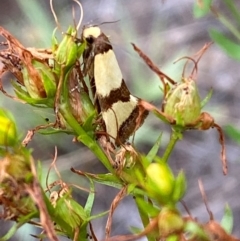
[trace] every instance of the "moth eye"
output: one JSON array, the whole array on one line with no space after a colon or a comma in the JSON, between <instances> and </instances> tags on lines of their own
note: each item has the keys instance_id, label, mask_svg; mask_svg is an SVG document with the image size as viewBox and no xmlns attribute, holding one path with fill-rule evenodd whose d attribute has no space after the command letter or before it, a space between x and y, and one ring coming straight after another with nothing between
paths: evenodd
<instances>
[{"instance_id":1,"label":"moth eye","mask_svg":"<svg viewBox=\"0 0 240 241\"><path fill-rule=\"evenodd\" d=\"M87 43L92 44L93 44L94 40L94 37L92 36L90 36L86 38Z\"/></svg>"}]
</instances>

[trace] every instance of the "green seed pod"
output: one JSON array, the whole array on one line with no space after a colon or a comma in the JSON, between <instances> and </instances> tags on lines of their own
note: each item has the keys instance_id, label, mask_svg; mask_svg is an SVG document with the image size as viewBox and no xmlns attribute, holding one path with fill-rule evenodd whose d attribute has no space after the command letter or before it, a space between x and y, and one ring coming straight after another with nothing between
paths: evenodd
<instances>
[{"instance_id":1,"label":"green seed pod","mask_svg":"<svg viewBox=\"0 0 240 241\"><path fill-rule=\"evenodd\" d=\"M171 209L166 207L162 209L158 217L158 225L160 237L168 237L169 235L176 234L180 233L183 229L184 227L184 221L177 210L175 209Z\"/></svg>"},{"instance_id":2,"label":"green seed pod","mask_svg":"<svg viewBox=\"0 0 240 241\"><path fill-rule=\"evenodd\" d=\"M173 191L175 182L173 174L167 164L165 163L157 162L159 163L152 163L148 166L146 170L147 176L147 182L146 187L152 195L158 199L163 202L167 202L171 200L171 195Z\"/></svg>"},{"instance_id":3,"label":"green seed pod","mask_svg":"<svg viewBox=\"0 0 240 241\"><path fill-rule=\"evenodd\" d=\"M13 116L7 111L3 109L0 109L0 146L14 146L17 142L18 141L17 136L17 132L16 125L14 121Z\"/></svg>"},{"instance_id":4,"label":"green seed pod","mask_svg":"<svg viewBox=\"0 0 240 241\"><path fill-rule=\"evenodd\" d=\"M178 84L176 87L169 91L166 97L164 109L164 112L168 115L172 117L176 120L176 124L184 127L187 124L191 123L196 120L199 116L201 111L201 103L197 87L195 81L190 78L186 79L183 79L182 83Z\"/></svg>"}]
</instances>

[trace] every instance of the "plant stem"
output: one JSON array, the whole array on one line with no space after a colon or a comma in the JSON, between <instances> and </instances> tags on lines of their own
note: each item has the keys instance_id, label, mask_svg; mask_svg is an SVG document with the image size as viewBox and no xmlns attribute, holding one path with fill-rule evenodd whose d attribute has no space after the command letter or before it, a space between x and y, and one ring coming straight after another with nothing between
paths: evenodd
<instances>
[{"instance_id":1,"label":"plant stem","mask_svg":"<svg viewBox=\"0 0 240 241\"><path fill-rule=\"evenodd\" d=\"M78 136L78 140L80 141L90 149L99 159L108 170L109 171L112 173L113 171L109 161L107 157L96 141L91 138L80 125L73 116L70 111L66 104L61 104L59 108L59 111L63 116L66 121L71 127L77 135Z\"/></svg>"},{"instance_id":2,"label":"plant stem","mask_svg":"<svg viewBox=\"0 0 240 241\"><path fill-rule=\"evenodd\" d=\"M62 83L62 84L59 88L59 93L58 104L60 100L60 94L62 97L61 104L59 104L59 112L61 113L65 120L68 124L73 129L77 136L78 141L80 141L90 149L95 155L112 174L113 170L112 167L107 157L96 141L90 136L85 131L72 114L69 105L69 99L68 95L69 91L67 84L69 73L70 75L70 70L66 70L65 66L61 66L61 78L63 78Z\"/></svg>"},{"instance_id":3,"label":"plant stem","mask_svg":"<svg viewBox=\"0 0 240 241\"><path fill-rule=\"evenodd\" d=\"M162 159L163 162L167 163L169 157L176 143L181 137L181 135L182 135L180 131L176 129L173 129L172 132L170 139L170 140L164 153L164 154L161 159Z\"/></svg>"},{"instance_id":4,"label":"plant stem","mask_svg":"<svg viewBox=\"0 0 240 241\"><path fill-rule=\"evenodd\" d=\"M141 203L139 202L141 198L142 199L145 197L142 195L140 195L135 197L135 202L138 209L139 214L143 224L144 228L146 228L150 221L148 216L145 209L145 211L142 210ZM152 237L149 237L147 236L148 241L153 241L156 240Z\"/></svg>"}]
</instances>

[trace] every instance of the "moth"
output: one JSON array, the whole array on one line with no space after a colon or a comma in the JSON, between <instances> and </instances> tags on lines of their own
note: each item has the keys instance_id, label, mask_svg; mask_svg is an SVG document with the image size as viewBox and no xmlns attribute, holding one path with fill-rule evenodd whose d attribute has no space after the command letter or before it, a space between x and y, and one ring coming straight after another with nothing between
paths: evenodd
<instances>
[{"instance_id":1,"label":"moth","mask_svg":"<svg viewBox=\"0 0 240 241\"><path fill-rule=\"evenodd\" d=\"M87 47L83 56L85 65L84 67L88 74L91 80L90 83L96 95L99 111L101 112L107 134L110 140L110 142L118 146L125 143L128 138L135 133L135 132L143 123L149 112L143 107L141 99L131 94L126 85L124 80L114 52L111 44L108 38L101 30L98 26L89 26L83 28L82 37L83 41L86 41Z\"/></svg>"}]
</instances>

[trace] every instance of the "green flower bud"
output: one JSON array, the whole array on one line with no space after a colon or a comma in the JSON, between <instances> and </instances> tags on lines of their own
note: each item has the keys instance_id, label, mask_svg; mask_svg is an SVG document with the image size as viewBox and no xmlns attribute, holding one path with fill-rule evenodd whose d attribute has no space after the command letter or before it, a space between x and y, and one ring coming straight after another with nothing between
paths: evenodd
<instances>
[{"instance_id":1,"label":"green flower bud","mask_svg":"<svg viewBox=\"0 0 240 241\"><path fill-rule=\"evenodd\" d=\"M17 136L17 132L16 125L12 116L9 112L3 109L0 109L0 146L14 146L17 142L18 141Z\"/></svg>"},{"instance_id":2,"label":"green flower bud","mask_svg":"<svg viewBox=\"0 0 240 241\"><path fill-rule=\"evenodd\" d=\"M30 152L22 147L22 149L19 148L15 151L18 153L11 153L7 151L4 153L4 157L0 160L0 171L1 169L0 178L0 182L1 182L10 177L13 181L14 179L16 183L24 181L26 184L26 182L30 182L32 179L32 175L30 165L30 161L31 155L30 157Z\"/></svg>"},{"instance_id":3,"label":"green flower bud","mask_svg":"<svg viewBox=\"0 0 240 241\"><path fill-rule=\"evenodd\" d=\"M176 120L176 124L182 126L184 126L194 121L199 117L201 110L201 103L197 87L195 81L189 78L190 79L183 79L182 83L178 84L176 87L169 91L166 97L166 103L164 107L164 113L172 117Z\"/></svg>"},{"instance_id":4,"label":"green flower bud","mask_svg":"<svg viewBox=\"0 0 240 241\"><path fill-rule=\"evenodd\" d=\"M36 206L34 202L27 191L27 187L32 188L33 175L31 171L30 162L31 155L29 150L25 149L24 147L18 146L19 147L10 150L6 149L3 156L0 160L0 184L0 199L5 201L1 203L1 204L5 214L5 218L13 217L17 220L21 220L22 224L29 221L29 217L33 218L37 218L37 210ZM9 238L13 235L15 231L14 231L7 237Z\"/></svg>"},{"instance_id":5,"label":"green flower bud","mask_svg":"<svg viewBox=\"0 0 240 241\"><path fill-rule=\"evenodd\" d=\"M163 208L160 213L158 217L158 223L159 233L161 237L168 237L169 235L176 234L180 233L183 229L184 227L184 221L176 209L164 208Z\"/></svg>"},{"instance_id":6,"label":"green flower bud","mask_svg":"<svg viewBox=\"0 0 240 241\"><path fill-rule=\"evenodd\" d=\"M83 207L73 199L71 195L71 191L67 188L63 188L60 192L53 191L50 196L50 200L54 208L55 212L53 216L58 228L60 229L61 229L61 225L58 227L58 223L62 223L58 221L64 220L71 228L73 231L75 228L79 228L85 223L83 222L87 219L87 215L85 212ZM72 234L68 233L71 238ZM84 229L81 231L86 232Z\"/></svg>"},{"instance_id":7,"label":"green flower bud","mask_svg":"<svg viewBox=\"0 0 240 241\"><path fill-rule=\"evenodd\" d=\"M174 187L174 182L175 182L173 174L167 164L165 163L157 162L159 163L152 163L148 166L146 170L147 176L147 190L148 188L150 195L152 192L152 195L161 201L164 202L171 200L171 195L173 191Z\"/></svg>"},{"instance_id":8,"label":"green flower bud","mask_svg":"<svg viewBox=\"0 0 240 241\"><path fill-rule=\"evenodd\" d=\"M184 195L186 191L187 185L185 176L183 171L179 171L181 172L179 173L175 180L175 184L172 196L172 199L176 202L177 202L182 199L182 198Z\"/></svg>"},{"instance_id":9,"label":"green flower bud","mask_svg":"<svg viewBox=\"0 0 240 241\"><path fill-rule=\"evenodd\" d=\"M68 69L72 67L80 56L84 49L83 44L80 45L76 40L76 33L77 35L76 29L70 26L67 31L63 39L57 48L54 52L54 56L56 61L60 66L59 66L57 66L56 72L59 74L60 67L62 64L63 65ZM56 44L55 43L54 48L56 48Z\"/></svg>"}]
</instances>

